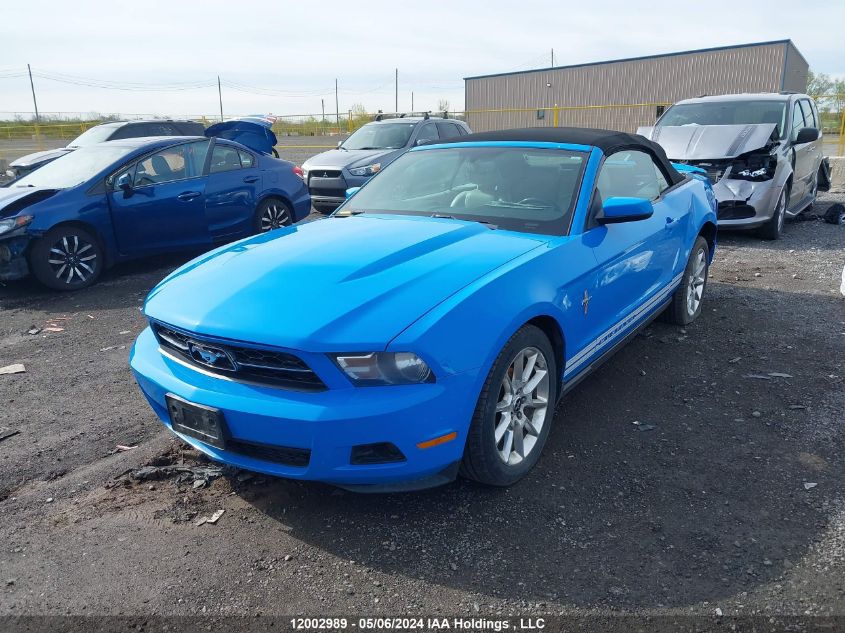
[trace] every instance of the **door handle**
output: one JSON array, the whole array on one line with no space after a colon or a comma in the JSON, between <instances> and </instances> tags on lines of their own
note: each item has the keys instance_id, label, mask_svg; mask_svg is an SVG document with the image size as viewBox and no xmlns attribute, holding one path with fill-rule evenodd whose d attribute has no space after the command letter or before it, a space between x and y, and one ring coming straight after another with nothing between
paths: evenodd
<instances>
[{"instance_id":1,"label":"door handle","mask_svg":"<svg viewBox=\"0 0 845 633\"><path fill-rule=\"evenodd\" d=\"M187 191L189 192L184 192L178 195L177 194L177 199L181 201L189 201L194 199L200 196L201 194L200 192L192 191Z\"/></svg>"},{"instance_id":2,"label":"door handle","mask_svg":"<svg viewBox=\"0 0 845 633\"><path fill-rule=\"evenodd\" d=\"M243 178L243 182L246 183L254 183L258 181L260 179L256 176L249 176Z\"/></svg>"}]
</instances>

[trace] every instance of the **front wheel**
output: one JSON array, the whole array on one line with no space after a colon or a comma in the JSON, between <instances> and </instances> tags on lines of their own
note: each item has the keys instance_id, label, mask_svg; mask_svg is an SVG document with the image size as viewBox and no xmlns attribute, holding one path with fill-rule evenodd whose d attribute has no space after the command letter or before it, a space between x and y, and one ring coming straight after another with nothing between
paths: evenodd
<instances>
[{"instance_id":1,"label":"front wheel","mask_svg":"<svg viewBox=\"0 0 845 633\"><path fill-rule=\"evenodd\" d=\"M780 238L783 232L786 214L788 188L785 186L781 191L776 204L772 217L759 230L760 237L767 240L776 240Z\"/></svg>"},{"instance_id":2,"label":"front wheel","mask_svg":"<svg viewBox=\"0 0 845 633\"><path fill-rule=\"evenodd\" d=\"M262 233L292 224L292 219L293 215L289 206L281 200L274 198L269 198L260 203L257 209L254 224L257 232Z\"/></svg>"},{"instance_id":3,"label":"front wheel","mask_svg":"<svg viewBox=\"0 0 845 633\"><path fill-rule=\"evenodd\" d=\"M494 486L508 486L522 478L537 462L548 437L553 417L557 386L557 371L553 349L546 335L538 327L527 325L515 333L500 352L489 373L482 389L470 427L460 474L475 481Z\"/></svg>"},{"instance_id":4,"label":"front wheel","mask_svg":"<svg viewBox=\"0 0 845 633\"><path fill-rule=\"evenodd\" d=\"M707 241L699 235L695 242L680 284L674 294L670 304L664 314L667 321L679 325L687 325L696 319L701 313L704 293L706 288L709 268L709 247Z\"/></svg>"},{"instance_id":5,"label":"front wheel","mask_svg":"<svg viewBox=\"0 0 845 633\"><path fill-rule=\"evenodd\" d=\"M60 290L78 290L89 286L96 282L102 271L104 264L103 252L95 236L80 227L71 225L54 227L34 244L30 254L30 264L32 272L38 281L50 288Z\"/></svg>"}]
</instances>

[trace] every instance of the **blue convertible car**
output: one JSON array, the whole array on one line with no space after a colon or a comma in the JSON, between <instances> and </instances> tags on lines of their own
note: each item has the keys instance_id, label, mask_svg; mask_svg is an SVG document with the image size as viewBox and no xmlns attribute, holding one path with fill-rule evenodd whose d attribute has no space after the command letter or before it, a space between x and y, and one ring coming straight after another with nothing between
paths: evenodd
<instances>
[{"instance_id":1,"label":"blue convertible car","mask_svg":"<svg viewBox=\"0 0 845 633\"><path fill-rule=\"evenodd\" d=\"M475 134L411 150L378 174L327 219L258 236L213 251L176 270L152 290L143 307L150 324L134 344L130 361L139 385L157 415L178 436L215 459L252 470L292 478L318 480L363 490L414 489L449 481L458 473L487 484L508 485L522 478L537 461L550 432L557 399L661 312L670 321L686 325L699 315L716 239L715 199L705 176L675 170L659 146L639 136L607 131L551 128Z\"/></svg>"},{"instance_id":2,"label":"blue convertible car","mask_svg":"<svg viewBox=\"0 0 845 633\"><path fill-rule=\"evenodd\" d=\"M310 196L292 164L271 157L275 137L263 119L219 123L205 131L212 138L184 137L132 138L85 146L0 189L0 281L21 278L31 272L40 282L54 289L75 290L94 284L104 268L121 260L183 249L204 249L298 221L310 212Z\"/></svg>"}]
</instances>

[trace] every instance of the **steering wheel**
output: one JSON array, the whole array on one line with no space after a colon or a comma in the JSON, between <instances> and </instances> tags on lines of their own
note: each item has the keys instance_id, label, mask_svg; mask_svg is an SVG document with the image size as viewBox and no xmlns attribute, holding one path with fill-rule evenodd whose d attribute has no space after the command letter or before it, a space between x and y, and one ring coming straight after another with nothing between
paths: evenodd
<instances>
[{"instance_id":1,"label":"steering wheel","mask_svg":"<svg viewBox=\"0 0 845 633\"><path fill-rule=\"evenodd\" d=\"M528 197L521 200L516 204L523 205L529 205L546 207L551 208L555 210L558 208L556 204L550 201L544 199L532 197Z\"/></svg>"}]
</instances>

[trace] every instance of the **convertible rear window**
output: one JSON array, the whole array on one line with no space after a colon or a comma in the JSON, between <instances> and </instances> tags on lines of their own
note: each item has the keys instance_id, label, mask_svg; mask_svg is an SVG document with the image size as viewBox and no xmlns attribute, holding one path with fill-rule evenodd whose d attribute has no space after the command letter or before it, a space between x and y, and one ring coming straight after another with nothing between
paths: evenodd
<instances>
[{"instance_id":1,"label":"convertible rear window","mask_svg":"<svg viewBox=\"0 0 845 633\"><path fill-rule=\"evenodd\" d=\"M510 230L553 235L563 235L567 230L588 155L584 152L526 147L478 147L452 145L444 148L408 152L392 163L374 178L338 211L337 216L365 213L443 216L488 223Z\"/></svg>"}]
</instances>

